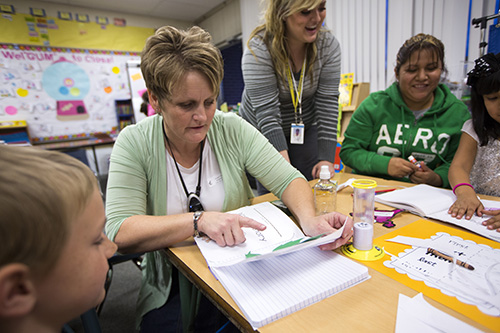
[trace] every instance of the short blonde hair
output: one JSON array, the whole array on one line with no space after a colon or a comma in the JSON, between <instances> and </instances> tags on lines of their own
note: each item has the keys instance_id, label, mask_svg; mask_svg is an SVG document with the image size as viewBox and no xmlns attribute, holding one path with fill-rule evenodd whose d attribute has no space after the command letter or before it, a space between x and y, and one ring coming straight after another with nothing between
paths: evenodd
<instances>
[{"instance_id":1,"label":"short blonde hair","mask_svg":"<svg viewBox=\"0 0 500 333\"><path fill-rule=\"evenodd\" d=\"M71 225L82 212L87 205L92 194L97 188L97 180L94 174L85 164L66 154L32 147L15 147L0 145L0 267L10 263L21 263L25 264L36 272L43 274L50 270L59 257L62 249L68 239Z\"/></svg>"},{"instance_id":2,"label":"short blonde hair","mask_svg":"<svg viewBox=\"0 0 500 333\"><path fill-rule=\"evenodd\" d=\"M287 48L286 25L285 19L294 14L303 10L312 10L318 7L324 0L268 0L267 8L264 15L265 23L254 29L250 35L247 44L250 51L252 51L249 43L252 38L257 37L263 34L262 38L268 49L277 75L281 78L284 83L287 79L286 73L289 62L289 52ZM317 54L317 47L315 42L307 45L307 66L306 73L312 70ZM323 27L318 34L324 33Z\"/></svg>"},{"instance_id":3,"label":"short blonde hair","mask_svg":"<svg viewBox=\"0 0 500 333\"><path fill-rule=\"evenodd\" d=\"M184 31L170 26L165 26L158 29L153 36L149 37L141 54L141 70L146 83L146 87L158 98L161 103L164 100L171 101L172 93L177 83L182 79L184 75L191 71L196 71L206 76L210 83L213 92L218 96L224 73L223 59L220 50L211 43L211 37L209 33L202 29L196 26Z\"/></svg>"}]
</instances>

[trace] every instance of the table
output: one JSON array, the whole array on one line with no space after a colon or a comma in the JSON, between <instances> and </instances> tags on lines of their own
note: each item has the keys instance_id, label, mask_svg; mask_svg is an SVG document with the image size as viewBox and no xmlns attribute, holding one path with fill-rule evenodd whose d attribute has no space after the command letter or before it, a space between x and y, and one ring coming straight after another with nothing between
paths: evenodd
<instances>
[{"instance_id":1,"label":"table","mask_svg":"<svg viewBox=\"0 0 500 333\"><path fill-rule=\"evenodd\" d=\"M398 298L400 293L413 298L418 292L369 267L371 279L260 328L258 332L393 332L395 327L397 312ZM221 283L217 281L208 268L205 260L192 239L189 239L166 250L166 254L174 265L193 283L242 331L253 331L252 327L246 320L238 307L223 287ZM412 184L352 174L341 173L335 175L334 179L340 184L351 178L375 179L380 189L409 187ZM390 229L384 228L378 222L374 226L374 238L378 237L416 221L421 217L408 213L403 213L397 216L396 228ZM453 310L425 296L428 302L437 308L461 320L486 332L492 332L489 329ZM346 214L352 211L352 188L348 187L338 193L337 202L337 211ZM253 204L265 201L271 201L277 198L271 194L267 194L253 199ZM379 209L392 208L376 203ZM455 227L451 224L434 221L450 227ZM499 200L493 197L484 197L493 200Z\"/></svg>"},{"instance_id":2,"label":"table","mask_svg":"<svg viewBox=\"0 0 500 333\"><path fill-rule=\"evenodd\" d=\"M96 171L98 177L100 180L100 173L95 148L97 146L109 145L113 145L116 139L116 138L104 133L96 133L92 138L86 139L66 141L47 143L42 143L34 144L38 147L49 150L67 151L71 151L89 147L91 147L93 153Z\"/></svg>"}]
</instances>

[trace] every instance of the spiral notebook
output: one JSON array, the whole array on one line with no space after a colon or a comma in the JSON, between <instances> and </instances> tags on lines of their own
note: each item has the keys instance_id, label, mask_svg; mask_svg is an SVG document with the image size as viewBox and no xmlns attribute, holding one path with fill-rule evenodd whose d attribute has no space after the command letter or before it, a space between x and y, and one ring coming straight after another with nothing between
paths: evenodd
<instances>
[{"instance_id":1,"label":"spiral notebook","mask_svg":"<svg viewBox=\"0 0 500 333\"><path fill-rule=\"evenodd\" d=\"M270 323L324 299L370 278L368 268L332 251L321 251L318 247L313 247L287 254L258 261L244 262L229 266L217 267L212 267L212 271L228 292L244 314L246 318L255 329Z\"/></svg>"}]
</instances>

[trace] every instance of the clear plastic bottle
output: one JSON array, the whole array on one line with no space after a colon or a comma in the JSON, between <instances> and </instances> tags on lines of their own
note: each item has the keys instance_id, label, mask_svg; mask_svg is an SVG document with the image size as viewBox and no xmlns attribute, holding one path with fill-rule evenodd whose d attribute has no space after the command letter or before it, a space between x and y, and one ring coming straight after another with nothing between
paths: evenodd
<instances>
[{"instance_id":1,"label":"clear plastic bottle","mask_svg":"<svg viewBox=\"0 0 500 333\"><path fill-rule=\"evenodd\" d=\"M353 228L354 232L353 241L353 245L357 250L370 251L373 247L373 235L374 213L374 207L375 189L377 185L376 181L367 179L357 179L351 184L354 190L353 201L353 220L354 224Z\"/></svg>"},{"instance_id":2,"label":"clear plastic bottle","mask_svg":"<svg viewBox=\"0 0 500 333\"><path fill-rule=\"evenodd\" d=\"M320 173L320 180L314 186L314 195L315 199L316 215L320 215L329 213L335 211L336 207L337 185L336 181L330 181L330 172L328 166L322 165Z\"/></svg>"}]
</instances>

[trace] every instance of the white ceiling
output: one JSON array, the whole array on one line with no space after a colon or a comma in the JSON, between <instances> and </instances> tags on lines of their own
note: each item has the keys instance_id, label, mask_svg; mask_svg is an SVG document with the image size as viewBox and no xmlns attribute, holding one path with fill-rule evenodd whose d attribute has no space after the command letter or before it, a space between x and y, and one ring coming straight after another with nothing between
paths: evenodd
<instances>
[{"instance_id":1,"label":"white ceiling","mask_svg":"<svg viewBox=\"0 0 500 333\"><path fill-rule=\"evenodd\" d=\"M193 22L198 19L211 10L227 1L224 0L42 0L41 2L66 5L113 12L146 16Z\"/></svg>"}]
</instances>

